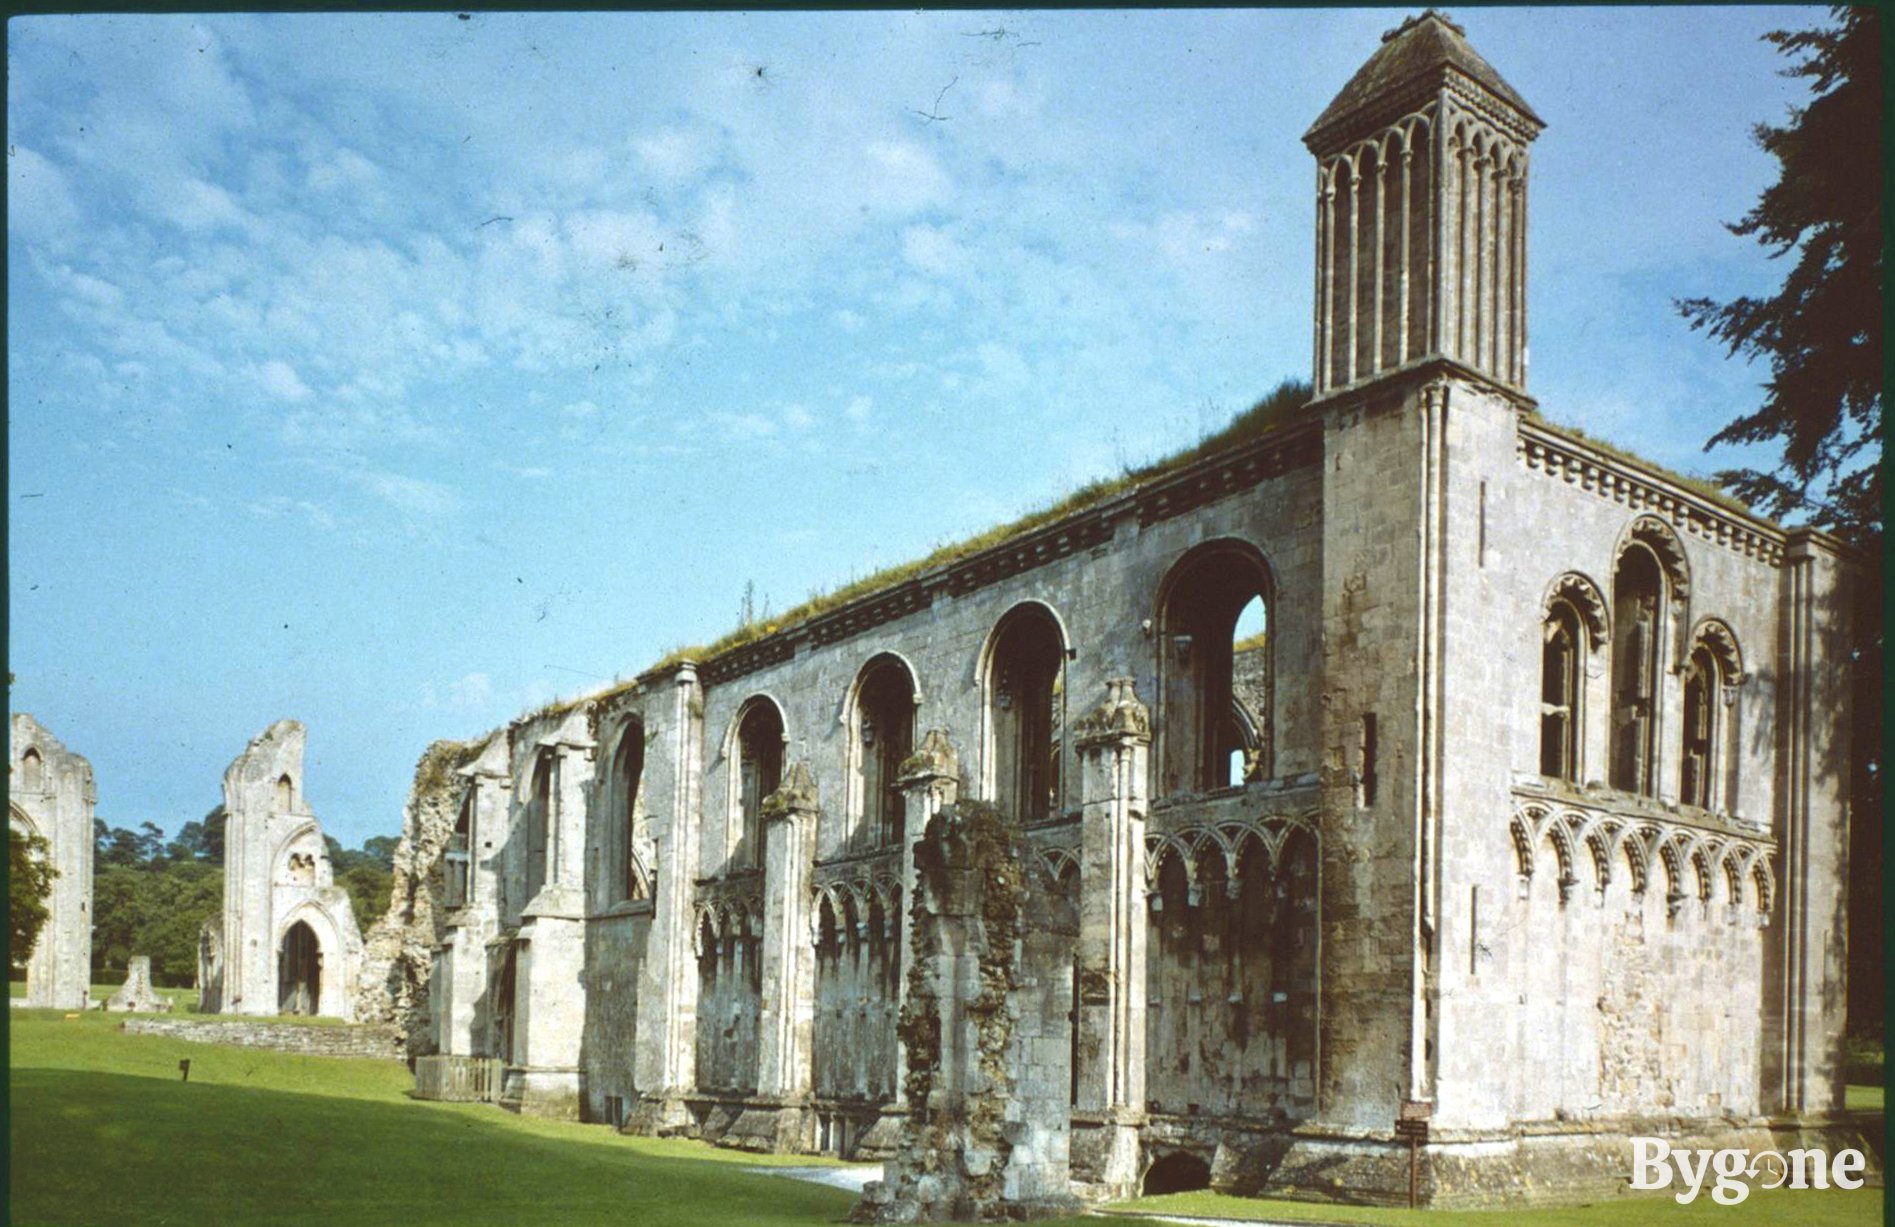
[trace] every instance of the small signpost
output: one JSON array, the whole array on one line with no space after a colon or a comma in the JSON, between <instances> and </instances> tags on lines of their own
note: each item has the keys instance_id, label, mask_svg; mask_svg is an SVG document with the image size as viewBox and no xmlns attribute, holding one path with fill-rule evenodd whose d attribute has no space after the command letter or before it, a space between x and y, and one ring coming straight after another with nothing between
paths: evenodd
<instances>
[{"instance_id":1,"label":"small signpost","mask_svg":"<svg viewBox=\"0 0 1895 1227\"><path fill-rule=\"evenodd\" d=\"M1401 1103L1394 1127L1396 1137L1408 1141L1410 1154L1409 1171L1409 1208L1418 1208L1418 1157L1420 1147L1427 1142L1429 1133L1429 1120L1432 1114L1432 1103L1425 1101L1406 1100Z\"/></svg>"},{"instance_id":2,"label":"small signpost","mask_svg":"<svg viewBox=\"0 0 1895 1227\"><path fill-rule=\"evenodd\" d=\"M187 1058L179 1060L179 1067L182 1076L181 1081L188 1082L191 1060Z\"/></svg>"}]
</instances>

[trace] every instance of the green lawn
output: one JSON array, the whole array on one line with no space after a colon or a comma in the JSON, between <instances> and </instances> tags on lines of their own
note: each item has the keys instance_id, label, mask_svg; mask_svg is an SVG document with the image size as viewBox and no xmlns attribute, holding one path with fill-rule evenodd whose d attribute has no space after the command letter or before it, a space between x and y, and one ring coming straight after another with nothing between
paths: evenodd
<instances>
[{"instance_id":1,"label":"green lawn","mask_svg":"<svg viewBox=\"0 0 1895 1227\"><path fill-rule=\"evenodd\" d=\"M123 1034L116 1015L16 1009L10 1015L12 1221L25 1224L437 1224L467 1227L483 1224L819 1224L840 1222L855 1199L849 1192L744 1171L744 1167L822 1163L807 1156L757 1156L684 1141L624 1137L602 1127L529 1120L490 1107L409 1100L410 1076L398 1062L307 1057ZM1757 1194L1735 1209L1714 1206L1706 1195L1687 1208L1663 1198L1623 1199L1590 1208L1525 1212L1420 1212L1236 1199L1201 1192L1147 1199L1122 1207L1136 1212L1424 1227L1636 1227L1644 1223L1852 1227L1881 1221L1881 1191ZM191 1059L190 1081L180 1080L177 1062Z\"/></svg>"},{"instance_id":2,"label":"green lawn","mask_svg":"<svg viewBox=\"0 0 1895 1227\"><path fill-rule=\"evenodd\" d=\"M1184 1193L1141 1199L1114 1208L1138 1213L1212 1217L1293 1223L1368 1224L1378 1227L1689 1227L1724 1223L1733 1227L1867 1227L1882 1224L1882 1190L1865 1187L1859 1190L1757 1191L1736 1207L1718 1206L1704 1190L1690 1205L1680 1205L1667 1196L1629 1196L1590 1206L1527 1210L1445 1211L1338 1206L1225 1196L1207 1192Z\"/></svg>"}]
</instances>

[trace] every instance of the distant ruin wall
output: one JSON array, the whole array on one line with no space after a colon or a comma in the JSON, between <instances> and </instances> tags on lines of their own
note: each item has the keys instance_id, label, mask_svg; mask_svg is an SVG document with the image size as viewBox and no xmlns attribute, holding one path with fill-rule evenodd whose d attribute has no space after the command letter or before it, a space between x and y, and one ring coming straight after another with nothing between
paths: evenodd
<instances>
[{"instance_id":1,"label":"distant ruin wall","mask_svg":"<svg viewBox=\"0 0 1895 1227\"><path fill-rule=\"evenodd\" d=\"M443 856L454 829L467 782L456 772L475 757L481 745L442 740L432 744L418 762L393 865L389 909L368 931L358 1017L364 1021L387 1024L398 1033L412 1056L433 1050L428 993L433 948L442 940L445 914Z\"/></svg>"},{"instance_id":2,"label":"distant ruin wall","mask_svg":"<svg viewBox=\"0 0 1895 1227\"><path fill-rule=\"evenodd\" d=\"M359 1024L330 1026L272 1022L198 1021L175 1019L129 1019L121 1027L128 1034L163 1036L193 1043L216 1044L257 1048L302 1055L402 1060L402 1040L395 1027Z\"/></svg>"}]
</instances>

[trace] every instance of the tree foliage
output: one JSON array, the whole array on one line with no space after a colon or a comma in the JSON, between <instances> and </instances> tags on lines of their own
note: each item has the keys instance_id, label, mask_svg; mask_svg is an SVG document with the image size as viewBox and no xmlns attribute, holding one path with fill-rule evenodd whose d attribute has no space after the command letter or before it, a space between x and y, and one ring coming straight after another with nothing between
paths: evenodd
<instances>
[{"instance_id":1,"label":"tree foliage","mask_svg":"<svg viewBox=\"0 0 1895 1227\"><path fill-rule=\"evenodd\" d=\"M1849 897L1850 1029L1861 1034L1881 1031L1884 997L1880 816L1882 811L1881 724L1884 649L1881 612L1882 502L1880 417L1883 375L1882 286L1882 40L1880 14L1871 8L1835 7L1829 27L1765 36L1792 61L1784 75L1806 79L1813 97L1782 125L1758 124L1755 138L1778 162L1780 175L1732 230L1793 261L1776 294L1718 303L1701 297L1678 304L1692 326L1723 342L1732 354L1765 361L1770 371L1761 406L1726 425L1705 445L1775 443L1780 449L1774 468L1721 471L1719 480L1767 514L1804 519L1861 547L1836 620L1850 629L1847 657L1852 693L1848 772L1852 812Z\"/></svg>"},{"instance_id":2,"label":"tree foliage","mask_svg":"<svg viewBox=\"0 0 1895 1227\"><path fill-rule=\"evenodd\" d=\"M153 981L161 985L189 985L195 981L199 935L204 921L218 914L222 906L225 815L220 805L199 821L187 822L168 843L157 825L144 822L136 832L97 822L93 910L93 962L96 980L107 983L122 975L131 956L141 954L151 957ZM360 850L345 850L332 838L327 839L336 881L349 892L359 924L364 928L387 909L394 838L374 837Z\"/></svg>"},{"instance_id":3,"label":"tree foliage","mask_svg":"<svg viewBox=\"0 0 1895 1227\"><path fill-rule=\"evenodd\" d=\"M1794 62L1784 74L1807 79L1814 97L1782 125L1758 124L1754 138L1779 163L1780 175L1745 216L1728 228L1770 249L1772 258L1795 257L1777 293L1720 303L1701 297L1678 304L1692 326L1723 342L1732 354L1765 361L1770 371L1761 406L1727 424L1705 445L1775 443L1782 449L1775 468L1726 470L1718 479L1768 515L1804 517L1859 544L1872 545L1881 528L1880 421L1882 380L1882 85L1880 16L1873 8L1836 7L1833 27L1765 36Z\"/></svg>"},{"instance_id":4,"label":"tree foliage","mask_svg":"<svg viewBox=\"0 0 1895 1227\"><path fill-rule=\"evenodd\" d=\"M45 838L9 826L9 867L10 965L16 967L26 964L49 916L48 902L57 872L50 864L50 848Z\"/></svg>"}]
</instances>

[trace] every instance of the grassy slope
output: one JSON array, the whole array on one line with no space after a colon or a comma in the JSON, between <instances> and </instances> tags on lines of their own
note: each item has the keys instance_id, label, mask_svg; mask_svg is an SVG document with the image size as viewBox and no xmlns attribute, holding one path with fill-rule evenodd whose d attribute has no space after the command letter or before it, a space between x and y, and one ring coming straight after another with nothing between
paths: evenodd
<instances>
[{"instance_id":1,"label":"grassy slope","mask_svg":"<svg viewBox=\"0 0 1895 1227\"><path fill-rule=\"evenodd\" d=\"M849 1192L746 1172L745 1166L822 1163L805 1156L756 1156L680 1141L623 1137L601 1127L528 1120L486 1106L424 1103L407 1098L410 1076L399 1062L304 1057L122 1034L118 1017L89 1012L69 1021L59 1011L15 1010L10 1017L12 1218L19 1223L442 1224L811 1224L838 1222L854 1200ZM1716 1207L1706 1196L1683 1208L1660 1196L1566 1210L1443 1213L1259 1201L1198 1193L1146 1199L1124 1209L1238 1218L1383 1224L1387 1227L1637 1227L1645 1223L1847 1227L1881 1221L1881 1191L1755 1194L1739 1208ZM193 1061L188 1084L178 1077L179 1057Z\"/></svg>"}]
</instances>

